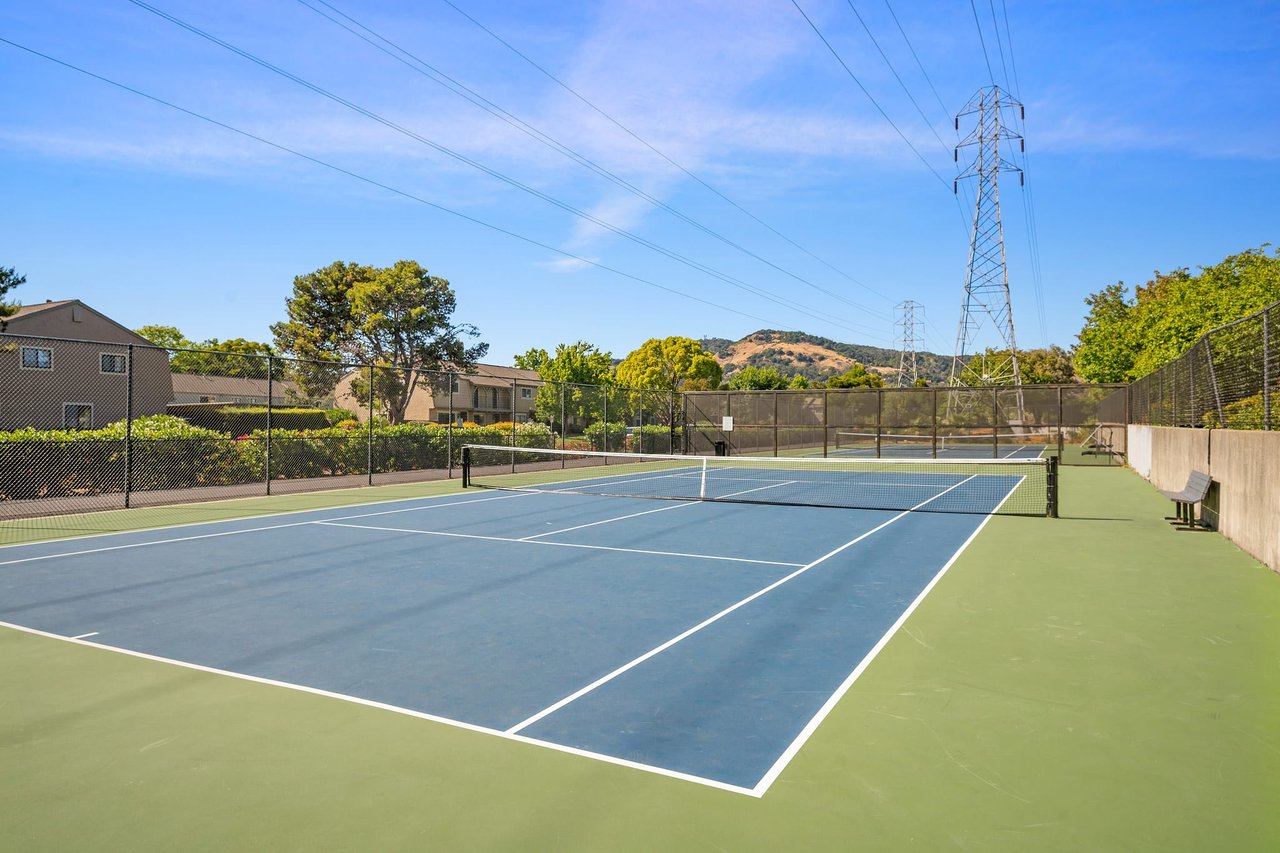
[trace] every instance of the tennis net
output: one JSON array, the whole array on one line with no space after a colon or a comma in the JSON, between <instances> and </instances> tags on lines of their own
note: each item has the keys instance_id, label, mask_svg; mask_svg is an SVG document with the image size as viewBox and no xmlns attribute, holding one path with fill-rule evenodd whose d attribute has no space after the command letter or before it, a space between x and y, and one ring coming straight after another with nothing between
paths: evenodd
<instances>
[{"instance_id":1,"label":"tennis net","mask_svg":"<svg viewBox=\"0 0 1280 853\"><path fill-rule=\"evenodd\" d=\"M1057 516L1057 458L979 459L950 460L781 457L708 457L467 445L463 450L463 486L470 487L683 500L704 500L822 507L1047 516Z\"/></svg>"}]
</instances>

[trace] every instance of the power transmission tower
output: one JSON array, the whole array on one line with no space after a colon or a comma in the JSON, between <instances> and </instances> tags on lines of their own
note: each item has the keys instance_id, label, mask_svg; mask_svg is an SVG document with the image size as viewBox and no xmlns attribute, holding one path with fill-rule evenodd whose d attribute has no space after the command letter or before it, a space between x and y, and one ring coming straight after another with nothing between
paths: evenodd
<instances>
[{"instance_id":1,"label":"power transmission tower","mask_svg":"<svg viewBox=\"0 0 1280 853\"><path fill-rule=\"evenodd\" d=\"M1012 385L1018 387L1016 416L1020 421L1023 410L1018 356L1011 303L999 200L999 176L1001 171L1018 172L1022 182L1022 170L999 156L1002 141L1016 142L1025 150L1023 138L1003 123L1003 111L1016 108L1025 116L1024 106L996 85L979 90L956 116L957 131L962 117L977 114L977 125L956 147L956 162L960 148L977 146L976 158L956 179L953 190L958 191L958 180L977 177L977 190L962 309L949 382L954 386ZM1003 346L995 355L974 353L976 336L986 320L990 321Z\"/></svg>"},{"instance_id":2,"label":"power transmission tower","mask_svg":"<svg viewBox=\"0 0 1280 853\"><path fill-rule=\"evenodd\" d=\"M895 307L900 315L894 326L899 332L898 338L901 342L899 367L896 383L897 387L912 387L919 376L917 358L922 344L922 321L916 318L917 309L923 314L923 306L911 300L906 300Z\"/></svg>"}]
</instances>

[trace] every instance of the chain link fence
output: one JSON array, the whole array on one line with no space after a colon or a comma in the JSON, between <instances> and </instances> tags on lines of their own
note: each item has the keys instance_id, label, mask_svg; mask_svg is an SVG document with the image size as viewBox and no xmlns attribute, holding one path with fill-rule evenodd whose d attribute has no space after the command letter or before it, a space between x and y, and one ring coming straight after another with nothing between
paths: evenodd
<instances>
[{"instance_id":1,"label":"chain link fence","mask_svg":"<svg viewBox=\"0 0 1280 853\"><path fill-rule=\"evenodd\" d=\"M1123 404L1124 385L1041 385L1037 386L970 388L906 388L692 392L684 395L687 451L695 454L766 455L972 456L997 458L1015 452L1040 451L1042 455L1057 455L1063 464L1122 464L1127 411L1106 405L1116 393Z\"/></svg>"},{"instance_id":2,"label":"chain link fence","mask_svg":"<svg viewBox=\"0 0 1280 853\"><path fill-rule=\"evenodd\" d=\"M1275 401L1280 384L1280 301L1254 314L1207 332L1183 355L1130 385L1128 392L1132 423L1160 426L1221 428L1244 430L1271 430L1280 428L1280 414L1276 410Z\"/></svg>"},{"instance_id":3,"label":"chain link fence","mask_svg":"<svg viewBox=\"0 0 1280 853\"><path fill-rule=\"evenodd\" d=\"M481 365L473 372L416 371L336 361L310 362L272 356L167 348L145 345L0 334L0 521L84 512L453 477L460 473L461 446L468 443L528 447L575 447L626 452L678 452L682 449L680 409L675 393L541 382L524 371Z\"/></svg>"}]
</instances>

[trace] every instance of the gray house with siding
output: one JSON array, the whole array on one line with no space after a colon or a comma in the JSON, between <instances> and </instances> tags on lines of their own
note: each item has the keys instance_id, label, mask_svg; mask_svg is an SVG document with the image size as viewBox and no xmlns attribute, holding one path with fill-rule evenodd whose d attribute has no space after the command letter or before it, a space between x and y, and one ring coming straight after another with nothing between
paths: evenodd
<instances>
[{"instance_id":1,"label":"gray house with siding","mask_svg":"<svg viewBox=\"0 0 1280 853\"><path fill-rule=\"evenodd\" d=\"M128 411L129 359L132 345L132 411L135 416L163 413L174 395L167 352L76 299L24 306L8 320L6 331L0 335L0 431L32 427L40 429L95 429L125 418Z\"/></svg>"}]
</instances>

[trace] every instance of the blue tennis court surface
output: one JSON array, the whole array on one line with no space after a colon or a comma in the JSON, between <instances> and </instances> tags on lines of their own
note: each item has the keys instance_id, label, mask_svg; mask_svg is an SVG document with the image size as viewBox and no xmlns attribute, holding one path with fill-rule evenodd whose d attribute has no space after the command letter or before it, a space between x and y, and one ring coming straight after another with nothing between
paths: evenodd
<instances>
[{"instance_id":1,"label":"blue tennis court surface","mask_svg":"<svg viewBox=\"0 0 1280 853\"><path fill-rule=\"evenodd\" d=\"M0 619L12 625L199 666L326 691L746 793L762 794L880 643L996 507L960 514L643 500L577 494L477 492L0 548Z\"/></svg>"}]
</instances>

